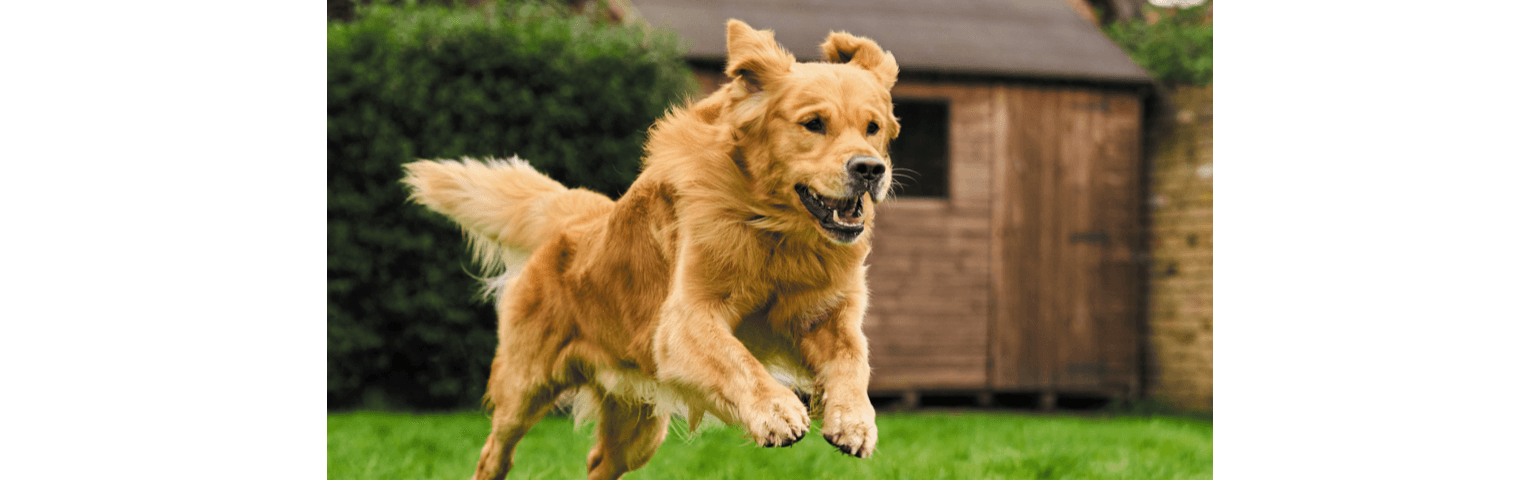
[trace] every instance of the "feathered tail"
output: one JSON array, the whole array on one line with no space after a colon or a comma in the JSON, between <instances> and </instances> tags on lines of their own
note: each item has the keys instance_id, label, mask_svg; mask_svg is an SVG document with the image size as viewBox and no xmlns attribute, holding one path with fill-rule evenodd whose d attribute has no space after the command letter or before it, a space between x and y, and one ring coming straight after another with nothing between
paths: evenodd
<instances>
[{"instance_id":1,"label":"feathered tail","mask_svg":"<svg viewBox=\"0 0 1540 480\"><path fill-rule=\"evenodd\" d=\"M538 172L526 162L515 157L507 160L418 161L405 165L406 177L402 180L410 188L412 200L449 217L464 229L486 280L486 295L496 297L516 276L529 254L546 241L554 237L574 220L594 218L608 213L615 203L606 197L588 190L568 188Z\"/></svg>"}]
</instances>

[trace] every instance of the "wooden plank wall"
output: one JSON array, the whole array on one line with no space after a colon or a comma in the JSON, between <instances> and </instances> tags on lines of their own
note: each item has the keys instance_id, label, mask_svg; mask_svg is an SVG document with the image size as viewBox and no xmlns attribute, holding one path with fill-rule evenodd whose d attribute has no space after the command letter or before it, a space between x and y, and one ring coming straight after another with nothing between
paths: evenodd
<instances>
[{"instance_id":1,"label":"wooden plank wall","mask_svg":"<svg viewBox=\"0 0 1540 480\"><path fill-rule=\"evenodd\" d=\"M996 159L1001 194L994 199L995 253L1000 260L994 281L996 308L991 329L992 383L997 390L1078 392L1122 396L1134 393L1137 385L1138 333L1138 268L1133 256L1139 247L1138 200L1140 102L1135 94L1069 87L1001 86L993 93L1012 132L997 141L1003 154Z\"/></svg>"},{"instance_id":2,"label":"wooden plank wall","mask_svg":"<svg viewBox=\"0 0 1540 480\"><path fill-rule=\"evenodd\" d=\"M873 251L868 260L868 281L872 296L865 327L871 349L873 373L871 391L890 392L917 389L940 390L975 390L987 387L988 323L990 308L990 220L991 196L990 173L996 124L994 106L987 86L966 86L902 82L894 88L895 103L910 99L945 99L950 103L951 127L949 198L899 198L882 203L876 210Z\"/></svg>"}]
</instances>

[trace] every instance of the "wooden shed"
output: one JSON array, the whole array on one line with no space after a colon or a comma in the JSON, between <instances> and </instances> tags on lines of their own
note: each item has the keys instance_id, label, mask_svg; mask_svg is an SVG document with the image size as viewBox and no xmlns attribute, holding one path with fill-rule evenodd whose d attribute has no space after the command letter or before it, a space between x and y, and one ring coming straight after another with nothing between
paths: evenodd
<instances>
[{"instance_id":1,"label":"wooden shed","mask_svg":"<svg viewBox=\"0 0 1540 480\"><path fill-rule=\"evenodd\" d=\"M1116 46L1062 0L842 0L836 3L795 0L632 0L632 9L652 25L677 30L689 46L688 56L705 91L720 85L725 57L724 22L733 17L776 32L776 38L803 62L818 58L817 46L832 29L872 38L895 55L902 72L893 93L903 132L891 148L896 170L912 177L896 198L879 206L869 277L872 299L866 326L872 353L872 394L963 393L1022 393L1051 400L1061 394L1117 398L1139 395L1141 372L1141 270L1136 260L1141 250L1142 117L1151 79Z\"/></svg>"}]
</instances>

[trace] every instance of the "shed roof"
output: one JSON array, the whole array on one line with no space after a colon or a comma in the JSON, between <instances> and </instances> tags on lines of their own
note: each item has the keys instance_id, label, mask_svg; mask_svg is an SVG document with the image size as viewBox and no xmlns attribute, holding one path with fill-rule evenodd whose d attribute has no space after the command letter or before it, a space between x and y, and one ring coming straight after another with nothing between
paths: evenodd
<instances>
[{"instance_id":1,"label":"shed roof","mask_svg":"<svg viewBox=\"0 0 1540 480\"><path fill-rule=\"evenodd\" d=\"M735 17L758 29L774 29L777 40L803 61L819 58L818 47L830 31L842 30L871 38L893 53L903 71L924 71L1147 84L1151 78L1092 24L1082 18L1062 0L632 0L633 8L652 25L676 30L689 46L687 57L699 60L725 59L725 21Z\"/></svg>"}]
</instances>

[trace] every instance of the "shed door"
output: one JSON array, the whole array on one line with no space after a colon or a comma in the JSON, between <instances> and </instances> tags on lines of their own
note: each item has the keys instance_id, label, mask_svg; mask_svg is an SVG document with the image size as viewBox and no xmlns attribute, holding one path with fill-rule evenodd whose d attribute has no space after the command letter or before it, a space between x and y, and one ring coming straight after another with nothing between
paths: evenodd
<instances>
[{"instance_id":1,"label":"shed door","mask_svg":"<svg viewBox=\"0 0 1540 480\"><path fill-rule=\"evenodd\" d=\"M1138 270L1133 257L1138 242L1139 100L1134 94L1070 88L1013 86L996 89L996 105L1004 105L1002 121L1006 124L996 186L999 192L994 205L994 252L998 259L995 286L996 305L991 328L991 382L998 391L1031 390L1123 396L1132 393L1138 379Z\"/></svg>"}]
</instances>

